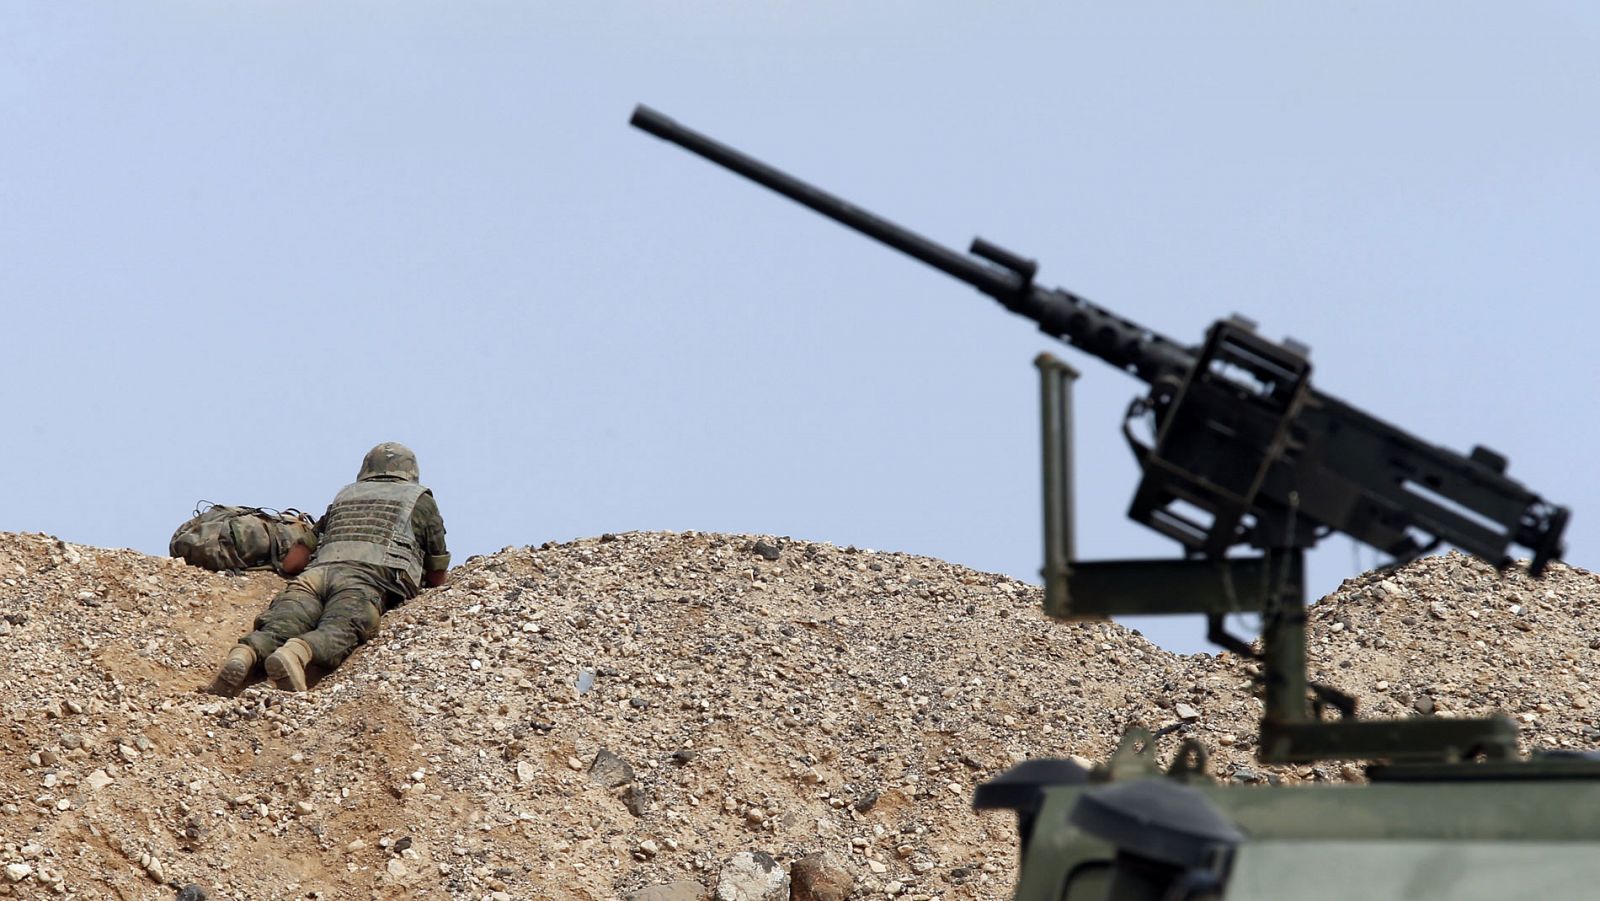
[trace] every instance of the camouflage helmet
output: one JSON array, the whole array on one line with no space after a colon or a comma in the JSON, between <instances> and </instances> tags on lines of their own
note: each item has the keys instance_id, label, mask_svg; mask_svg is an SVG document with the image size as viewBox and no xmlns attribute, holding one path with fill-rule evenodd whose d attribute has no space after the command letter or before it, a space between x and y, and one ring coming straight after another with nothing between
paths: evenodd
<instances>
[{"instance_id":1,"label":"camouflage helmet","mask_svg":"<svg viewBox=\"0 0 1600 901\"><path fill-rule=\"evenodd\" d=\"M378 445L368 452L363 461L357 480L364 481L381 477L393 477L413 482L419 481L419 471L415 454L404 445L396 442L386 442Z\"/></svg>"}]
</instances>

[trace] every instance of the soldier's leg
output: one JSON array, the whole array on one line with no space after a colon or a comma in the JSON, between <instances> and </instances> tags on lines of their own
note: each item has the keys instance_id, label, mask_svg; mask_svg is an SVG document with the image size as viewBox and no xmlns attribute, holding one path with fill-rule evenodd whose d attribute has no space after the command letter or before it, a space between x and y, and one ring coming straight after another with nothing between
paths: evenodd
<instances>
[{"instance_id":1,"label":"soldier's leg","mask_svg":"<svg viewBox=\"0 0 1600 901\"><path fill-rule=\"evenodd\" d=\"M239 643L247 646L254 652L257 660L265 660L286 641L314 629L323 612L327 586L326 571L322 568L313 568L294 579L255 620L254 631L241 638Z\"/></svg>"},{"instance_id":2,"label":"soldier's leg","mask_svg":"<svg viewBox=\"0 0 1600 901\"><path fill-rule=\"evenodd\" d=\"M344 660L356 645L372 638L377 632L382 610L383 590L369 579L354 573L338 575L330 581L330 590L316 629L299 637L312 647L315 662L326 668L332 668Z\"/></svg>"},{"instance_id":3,"label":"soldier's leg","mask_svg":"<svg viewBox=\"0 0 1600 901\"><path fill-rule=\"evenodd\" d=\"M258 658L253 650L246 644L235 644L230 651L212 682L204 689L212 693L230 697L236 694L255 666Z\"/></svg>"}]
</instances>

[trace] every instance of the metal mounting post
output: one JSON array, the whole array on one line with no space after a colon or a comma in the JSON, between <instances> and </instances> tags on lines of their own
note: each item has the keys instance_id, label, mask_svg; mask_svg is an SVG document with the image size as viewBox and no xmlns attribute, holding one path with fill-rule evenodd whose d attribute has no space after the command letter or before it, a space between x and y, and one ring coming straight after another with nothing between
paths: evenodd
<instances>
[{"instance_id":1,"label":"metal mounting post","mask_svg":"<svg viewBox=\"0 0 1600 901\"><path fill-rule=\"evenodd\" d=\"M1075 558L1073 484L1072 385L1080 373L1048 353L1041 353L1035 360L1041 379L1041 425L1043 472L1044 566L1041 572L1045 586L1045 607L1048 614L1060 617L1068 615L1070 604L1068 585L1071 564Z\"/></svg>"}]
</instances>

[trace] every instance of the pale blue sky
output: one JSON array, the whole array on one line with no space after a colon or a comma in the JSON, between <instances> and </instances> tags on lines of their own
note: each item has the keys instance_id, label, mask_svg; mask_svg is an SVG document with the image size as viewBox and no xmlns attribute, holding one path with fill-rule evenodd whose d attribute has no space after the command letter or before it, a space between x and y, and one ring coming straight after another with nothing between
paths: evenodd
<instances>
[{"instance_id":1,"label":"pale blue sky","mask_svg":"<svg viewBox=\"0 0 1600 901\"><path fill-rule=\"evenodd\" d=\"M1319 388L1462 452L1480 441L1509 455L1512 476L1575 510L1568 560L1600 566L1600 491L1587 471L1596 434L1595 303L1600 285L1600 10L1585 3L635 3L14 2L0 6L0 284L10 341L0 364L10 425L0 446L0 527L158 553L197 499L321 509L374 442L407 441L440 500L457 556L633 528L773 533L924 554L1033 579L1039 564L1035 353L1050 348L1079 367L1080 552L1088 558L1169 553L1171 547L1122 518L1137 476L1116 428L1138 383L1046 338L975 292L624 124L640 101L954 247L979 234L1042 261L1041 283L1067 286L1179 340L1196 342L1211 319L1237 311L1310 344ZM1313 559L1313 588L1322 592L1375 559L1330 539ZM1197 620L1146 628L1172 647L1200 648Z\"/></svg>"}]
</instances>

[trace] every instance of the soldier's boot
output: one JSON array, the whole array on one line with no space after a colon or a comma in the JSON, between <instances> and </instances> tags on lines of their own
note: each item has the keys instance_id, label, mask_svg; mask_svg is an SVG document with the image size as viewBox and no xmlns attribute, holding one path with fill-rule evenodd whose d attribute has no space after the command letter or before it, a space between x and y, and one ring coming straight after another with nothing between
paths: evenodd
<instances>
[{"instance_id":1,"label":"soldier's boot","mask_svg":"<svg viewBox=\"0 0 1600 901\"><path fill-rule=\"evenodd\" d=\"M314 656L311 646L300 638L291 638L266 659L265 667L267 674L279 689L302 692L307 689L305 666L311 662Z\"/></svg>"},{"instance_id":2,"label":"soldier's boot","mask_svg":"<svg viewBox=\"0 0 1600 901\"><path fill-rule=\"evenodd\" d=\"M231 649L208 690L215 694L231 696L237 693L239 689L254 667L257 660L257 654L248 646L240 644Z\"/></svg>"}]
</instances>

